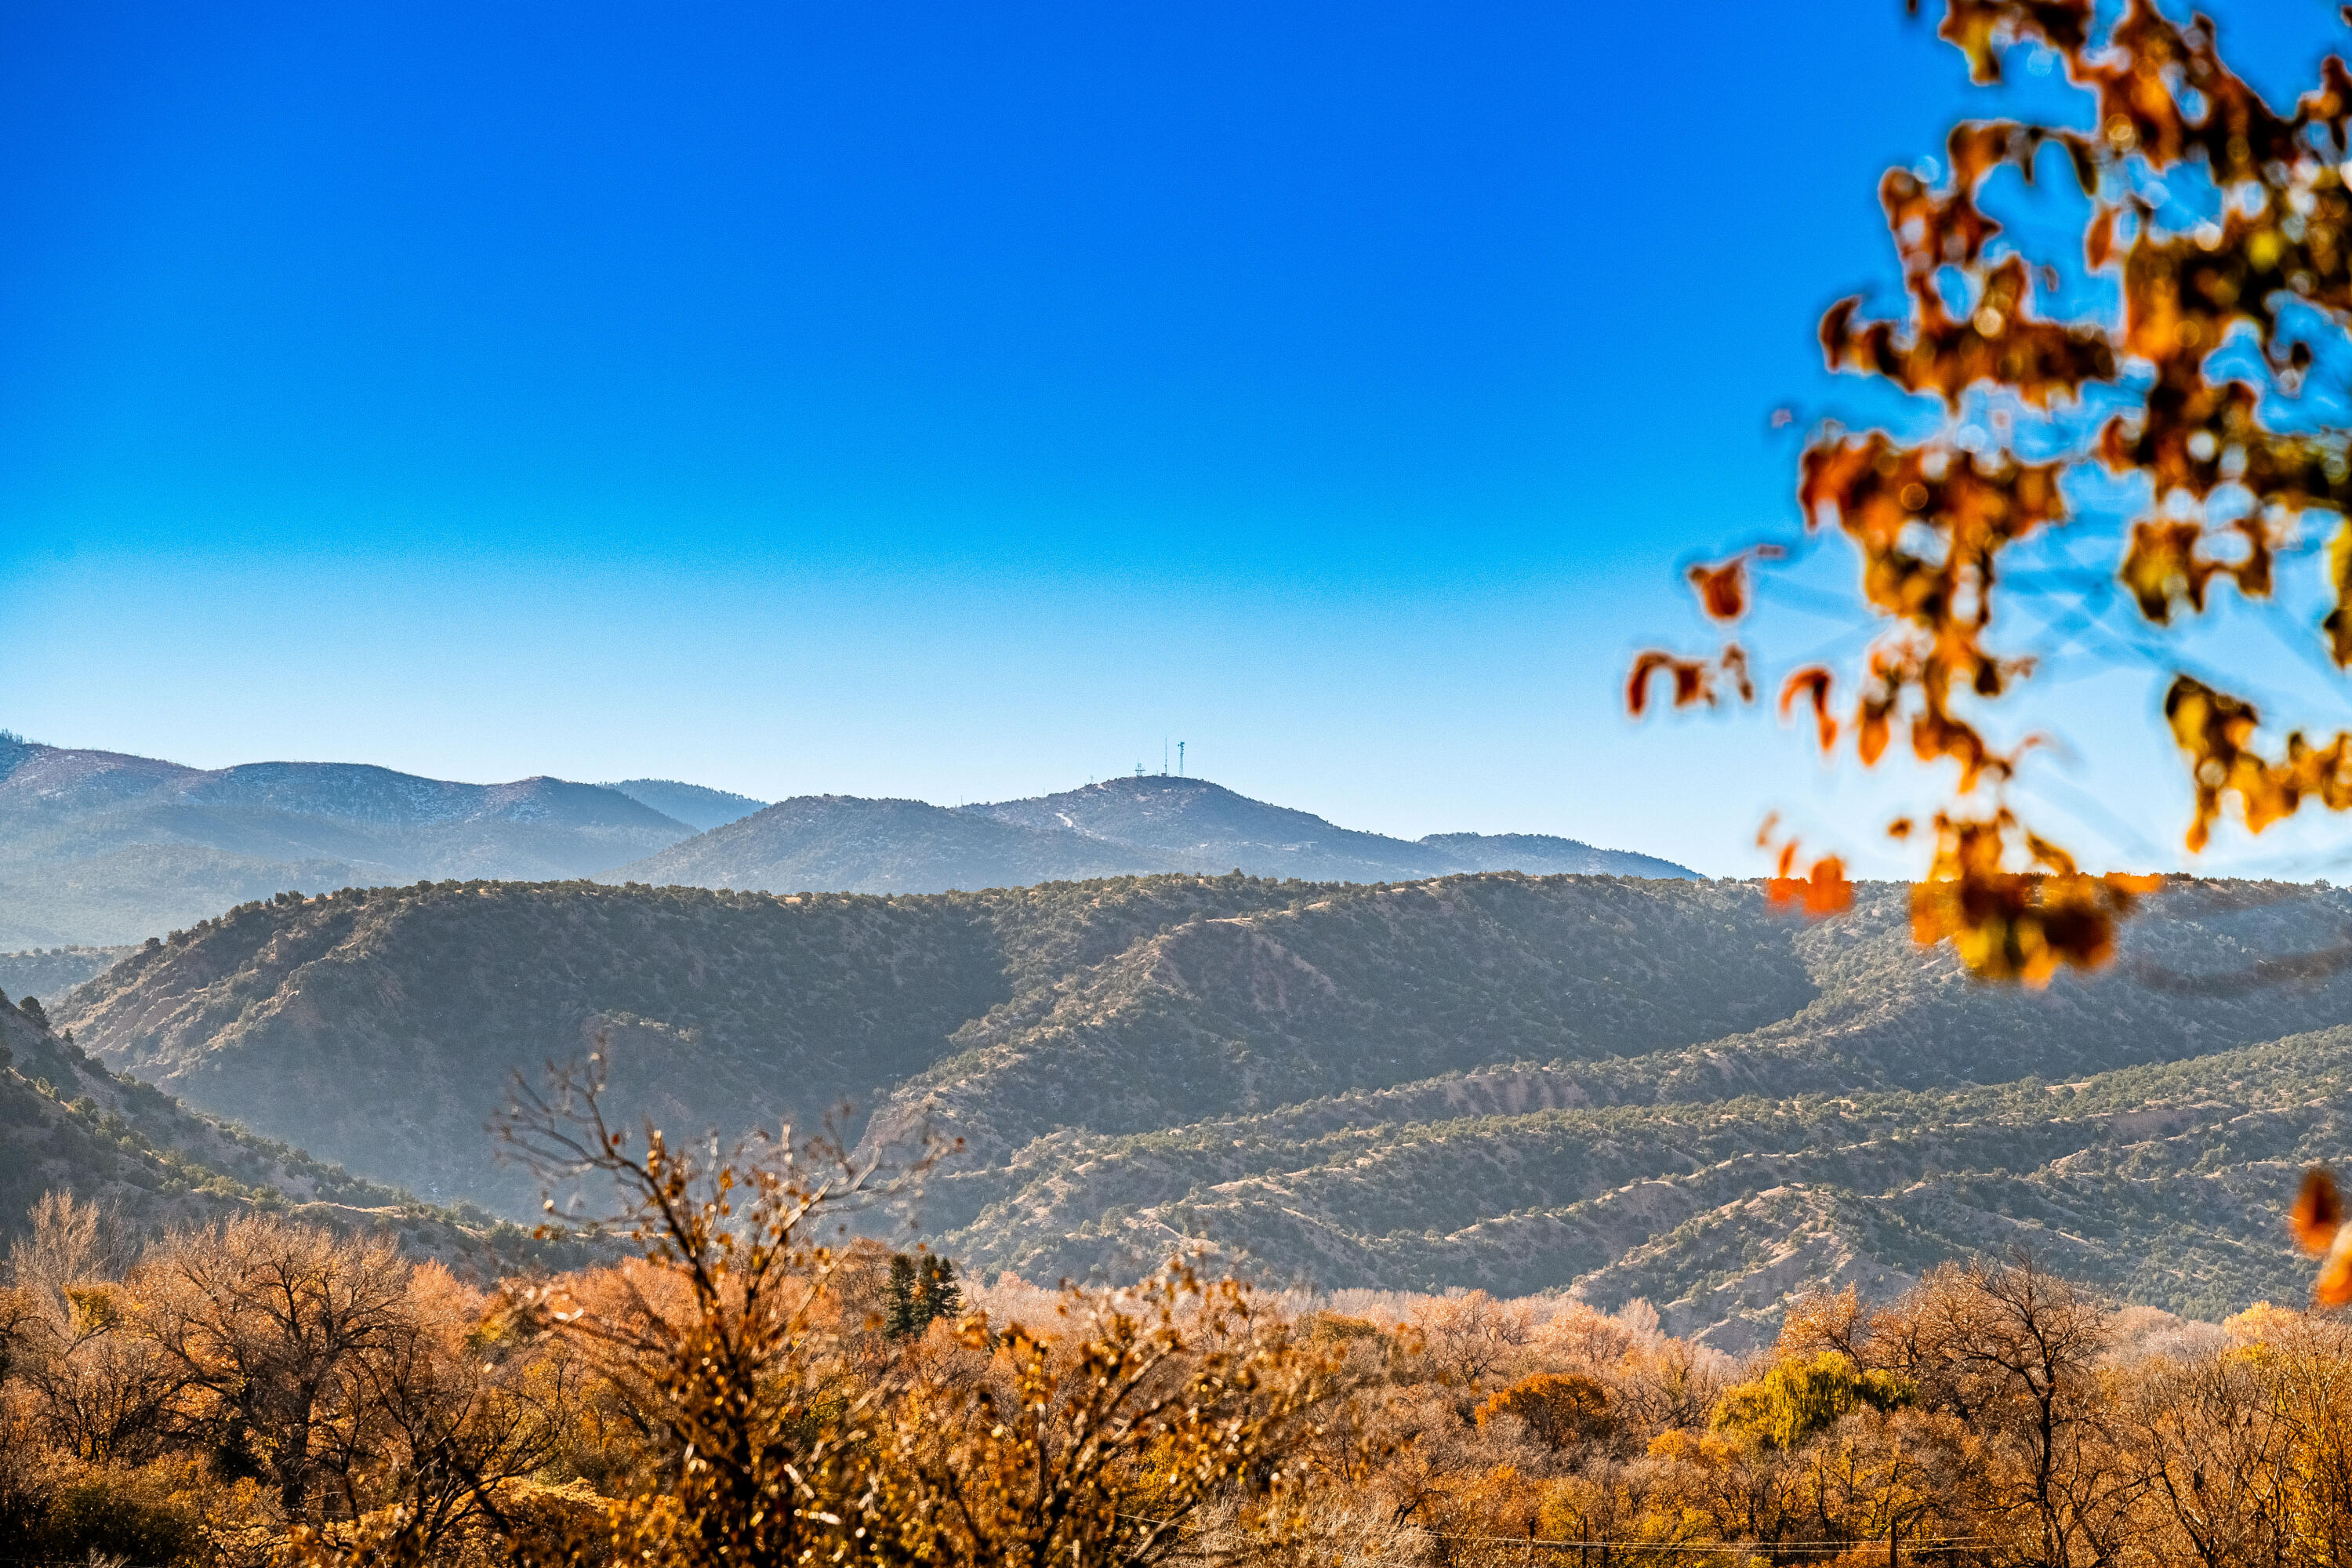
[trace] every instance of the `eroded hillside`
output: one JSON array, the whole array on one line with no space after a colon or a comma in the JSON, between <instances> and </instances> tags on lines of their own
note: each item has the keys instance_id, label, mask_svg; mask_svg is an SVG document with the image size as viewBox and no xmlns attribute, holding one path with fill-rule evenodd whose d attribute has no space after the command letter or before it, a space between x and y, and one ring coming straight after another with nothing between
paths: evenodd
<instances>
[{"instance_id":1,"label":"eroded hillside","mask_svg":"<svg viewBox=\"0 0 2352 1568\"><path fill-rule=\"evenodd\" d=\"M1753 884L1492 874L1368 887L1171 875L915 898L763 895L580 884L448 883L252 905L131 957L75 995L67 1019L108 1063L369 1176L520 1214L538 1194L526 1177L493 1163L484 1130L511 1079L609 1040L615 1102L686 1131L810 1122L845 1100L871 1112L845 1129L886 1159L936 1135L964 1146L931 1180L922 1222L950 1252L1034 1278L1126 1274L1181 1244L1210 1244L1269 1273L1333 1285L1572 1289L1604 1304L1647 1295L1682 1329L1737 1343L1760 1331L1787 1290L1843 1279L1892 1283L1951 1253L2025 1239L2140 1300L2217 1311L2290 1287L2277 1214L2299 1162L2335 1153L2352 975L2280 979L2282 957L2339 949L2352 913L2346 893L2284 885L2191 883L2158 899L2109 972L2032 993L1982 986L1908 940L1900 888L1867 888L1850 915L1809 926L1769 910Z\"/></svg>"},{"instance_id":2,"label":"eroded hillside","mask_svg":"<svg viewBox=\"0 0 2352 1568\"><path fill-rule=\"evenodd\" d=\"M148 1084L111 1074L72 1038L0 997L0 1248L21 1229L33 1205L47 1191L65 1191L102 1205L132 1234L151 1236L255 1209L296 1215L339 1228L394 1236L413 1255L437 1258L464 1273L489 1277L518 1267L562 1263L578 1256L577 1249L535 1242L526 1232L476 1209L461 1213L423 1203L295 1150L196 1113Z\"/></svg>"}]
</instances>

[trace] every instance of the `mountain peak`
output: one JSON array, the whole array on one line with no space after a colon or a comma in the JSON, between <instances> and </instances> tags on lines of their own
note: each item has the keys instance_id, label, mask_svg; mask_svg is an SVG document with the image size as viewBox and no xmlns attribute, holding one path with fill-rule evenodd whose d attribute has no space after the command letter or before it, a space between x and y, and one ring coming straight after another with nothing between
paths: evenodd
<instances>
[{"instance_id":1,"label":"mountain peak","mask_svg":"<svg viewBox=\"0 0 2352 1568\"><path fill-rule=\"evenodd\" d=\"M1132 846L1107 843L1061 828L1039 829L912 800L826 795L792 797L605 875L606 882L636 881L785 893L808 890L904 893L985 889L1160 871L1174 868Z\"/></svg>"},{"instance_id":2,"label":"mountain peak","mask_svg":"<svg viewBox=\"0 0 2352 1568\"><path fill-rule=\"evenodd\" d=\"M1417 879L1463 868L1445 854L1399 839L1342 828L1311 813L1261 802L1203 778L1160 774L1125 776L1034 799L966 806L961 810L1037 830L1065 830L1151 850L1183 868L1219 873L1240 866L1260 875L1304 879L1360 882Z\"/></svg>"}]
</instances>

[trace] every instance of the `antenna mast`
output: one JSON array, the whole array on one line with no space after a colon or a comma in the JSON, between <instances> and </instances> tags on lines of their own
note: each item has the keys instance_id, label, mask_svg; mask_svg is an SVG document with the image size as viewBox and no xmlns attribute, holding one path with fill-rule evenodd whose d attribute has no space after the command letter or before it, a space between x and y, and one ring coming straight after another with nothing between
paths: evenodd
<instances>
[{"instance_id":1,"label":"antenna mast","mask_svg":"<svg viewBox=\"0 0 2352 1568\"><path fill-rule=\"evenodd\" d=\"M1180 777L1184 776L1184 759L1185 742L1177 742L1178 759L1178 773Z\"/></svg>"}]
</instances>

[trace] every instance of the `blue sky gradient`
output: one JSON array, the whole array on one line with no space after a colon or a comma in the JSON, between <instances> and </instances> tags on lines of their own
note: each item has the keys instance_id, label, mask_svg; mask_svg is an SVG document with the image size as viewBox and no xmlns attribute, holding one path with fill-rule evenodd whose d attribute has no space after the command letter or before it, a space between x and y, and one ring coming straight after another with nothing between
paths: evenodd
<instances>
[{"instance_id":1,"label":"blue sky gradient","mask_svg":"<svg viewBox=\"0 0 2352 1568\"><path fill-rule=\"evenodd\" d=\"M1959 58L1888 0L1680 7L1158 5L101 5L17 3L0 13L0 723L40 739L218 763L280 757L369 761L443 777L673 775L768 797L826 790L956 801L1034 794L1127 769L1183 738L1199 773L1368 829L1552 831L1745 874L1756 820L1773 808L1885 869L1867 824L1916 783L1830 776L1769 722L1627 726L1617 696L1634 647L1696 635L1676 564L1790 521L1796 443L1768 415L1878 406L1820 370L1814 324L1832 298L1895 282L1874 190L1883 167L1936 152L1952 118L2057 105L2047 78L1970 93ZM2166 858L2182 796L2140 673L2093 674L2058 700L2084 756L2051 785L2118 862ZM2227 53L2282 100L2343 32L2319 0L2218 4ZM1796 606L1764 627L1785 657L1839 627Z\"/></svg>"}]
</instances>

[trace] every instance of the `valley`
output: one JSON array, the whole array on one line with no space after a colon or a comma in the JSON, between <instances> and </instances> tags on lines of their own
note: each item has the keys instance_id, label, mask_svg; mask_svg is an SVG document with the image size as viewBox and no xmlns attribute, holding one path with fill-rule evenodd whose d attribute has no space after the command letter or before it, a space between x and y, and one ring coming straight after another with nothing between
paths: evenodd
<instances>
[{"instance_id":1,"label":"valley","mask_svg":"<svg viewBox=\"0 0 2352 1568\"><path fill-rule=\"evenodd\" d=\"M1811 926L1769 910L1756 884L1484 872L1381 886L1162 873L962 893L775 895L635 885L459 881L254 902L135 952L51 1009L105 1065L373 1181L518 1217L535 1210L539 1190L494 1158L484 1129L512 1079L604 1046L614 1099L671 1131L814 1125L844 1103L864 1155L901 1160L932 1139L962 1142L930 1179L918 1219L934 1244L989 1276L1118 1279L1193 1245L1265 1279L1331 1287L1571 1291L1608 1310L1643 1296L1681 1332L1737 1350L1767 1335L1789 1293L1846 1284L1892 1290L1939 1259L2023 1241L2127 1300L2206 1316L2295 1292L2300 1271L2277 1222L2302 1164L2340 1150L2352 974L2263 980L2263 961L2341 950L2352 894L2290 884L2181 883L2132 925L2116 966L2035 993L1972 983L1947 952L1912 946L1902 887L1865 886L1852 913Z\"/></svg>"},{"instance_id":2,"label":"valley","mask_svg":"<svg viewBox=\"0 0 2352 1568\"><path fill-rule=\"evenodd\" d=\"M148 1237L256 1211L391 1238L414 1256L436 1259L468 1277L488 1278L516 1268L560 1266L583 1256L577 1247L549 1245L470 1205L456 1209L426 1204L222 1120L202 1115L145 1083L113 1074L39 1016L0 997L0 1242L21 1235L28 1213L46 1192L62 1192L105 1208L113 1222L133 1237Z\"/></svg>"}]
</instances>

